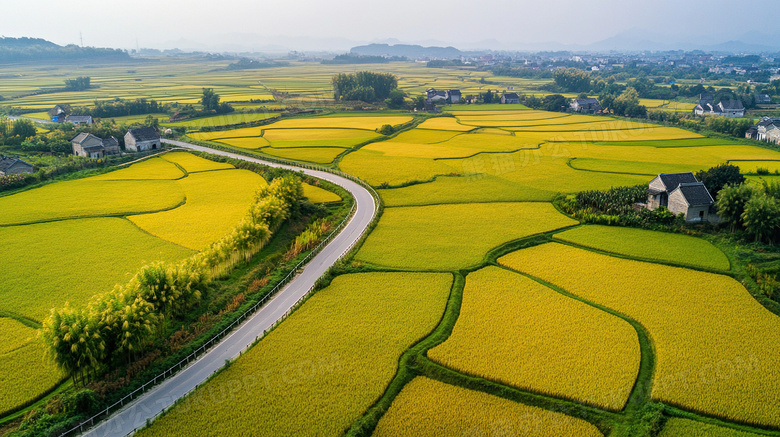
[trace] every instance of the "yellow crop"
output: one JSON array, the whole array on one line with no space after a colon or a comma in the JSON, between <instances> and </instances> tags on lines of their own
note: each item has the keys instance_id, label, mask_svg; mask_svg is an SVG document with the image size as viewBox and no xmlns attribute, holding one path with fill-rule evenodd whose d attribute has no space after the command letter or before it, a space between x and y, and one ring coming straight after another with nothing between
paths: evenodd
<instances>
[{"instance_id":1,"label":"yellow crop","mask_svg":"<svg viewBox=\"0 0 780 437\"><path fill-rule=\"evenodd\" d=\"M322 435L339 435L381 395L396 372L400 355L437 325L445 307L452 279L450 274L402 273L368 273L339 276L325 289L315 294L287 320L225 370L201 387L138 436L199 435L206 429L210 435L261 435L265 436Z\"/></svg>"},{"instance_id":2,"label":"yellow crop","mask_svg":"<svg viewBox=\"0 0 780 437\"><path fill-rule=\"evenodd\" d=\"M68 218L101 216L151 212L174 208L184 202L184 194L175 181L163 180L128 181L109 181L81 179L77 180L60 182L0 198L0 225L18 224Z\"/></svg>"},{"instance_id":3,"label":"yellow crop","mask_svg":"<svg viewBox=\"0 0 780 437\"><path fill-rule=\"evenodd\" d=\"M757 437L761 435L759 434L732 429L681 418L672 417L668 419L661 432L658 437Z\"/></svg>"},{"instance_id":4,"label":"yellow crop","mask_svg":"<svg viewBox=\"0 0 780 437\"><path fill-rule=\"evenodd\" d=\"M162 179L171 180L177 179L184 177L184 173L172 163L157 157L139 162L118 170L88 178L89 181L108 180L158 180Z\"/></svg>"},{"instance_id":5,"label":"yellow crop","mask_svg":"<svg viewBox=\"0 0 780 437\"><path fill-rule=\"evenodd\" d=\"M35 330L13 319L0 317L0 342L0 356L7 354L32 342L37 335Z\"/></svg>"},{"instance_id":6,"label":"yellow crop","mask_svg":"<svg viewBox=\"0 0 780 437\"><path fill-rule=\"evenodd\" d=\"M397 268L431 270L449 270L469 267L480 263L487 251L505 242L531 235L573 225L577 222L561 214L550 203L473 203L466 204L387 208L374 231L370 235L357 255L357 259L378 265Z\"/></svg>"},{"instance_id":7,"label":"yellow crop","mask_svg":"<svg viewBox=\"0 0 780 437\"><path fill-rule=\"evenodd\" d=\"M329 147L302 147L298 148L294 147L279 148L267 147L260 150L262 153L285 159L323 164L330 164L339 155L347 150L343 148Z\"/></svg>"},{"instance_id":8,"label":"yellow crop","mask_svg":"<svg viewBox=\"0 0 780 437\"><path fill-rule=\"evenodd\" d=\"M196 156L190 153L184 152L171 152L161 156L161 158L182 167L187 173L236 168L232 165L227 163L218 162Z\"/></svg>"},{"instance_id":9,"label":"yellow crop","mask_svg":"<svg viewBox=\"0 0 780 437\"><path fill-rule=\"evenodd\" d=\"M319 187L304 183L303 186L304 191L304 195L310 202L315 203L322 203L337 202L342 200L340 196L332 192Z\"/></svg>"},{"instance_id":10,"label":"yellow crop","mask_svg":"<svg viewBox=\"0 0 780 437\"><path fill-rule=\"evenodd\" d=\"M428 436L432 437L449 436L509 436L542 437L552 436L565 437L588 437L603 436L596 427L586 421L559 413L510 401L485 393L450 385L424 377L417 377L405 386L393 402L391 406L379 422L374 432L373 436Z\"/></svg>"},{"instance_id":11,"label":"yellow crop","mask_svg":"<svg viewBox=\"0 0 780 437\"><path fill-rule=\"evenodd\" d=\"M40 343L34 341L27 345L8 353L0 354L0 398L0 414L13 409L24 403L31 401L56 385L65 377L55 366L45 361L44 354L44 346ZM1 330L0 334L4 334Z\"/></svg>"},{"instance_id":12,"label":"yellow crop","mask_svg":"<svg viewBox=\"0 0 780 437\"><path fill-rule=\"evenodd\" d=\"M380 135L369 131L353 129L266 129L263 136L274 148L293 147L349 147L379 137Z\"/></svg>"},{"instance_id":13,"label":"yellow crop","mask_svg":"<svg viewBox=\"0 0 780 437\"><path fill-rule=\"evenodd\" d=\"M274 123L263 127L265 129L294 128L331 128L354 129L375 130L386 124L394 126L409 122L413 119L408 116L358 116L344 117L335 116L331 117L316 117L289 119L278 121Z\"/></svg>"},{"instance_id":14,"label":"yellow crop","mask_svg":"<svg viewBox=\"0 0 780 437\"><path fill-rule=\"evenodd\" d=\"M215 140L230 146L248 149L256 149L264 147L270 146L270 144L265 138L261 137L244 137L240 138L221 139ZM191 137L195 137L195 134L190 134Z\"/></svg>"},{"instance_id":15,"label":"yellow crop","mask_svg":"<svg viewBox=\"0 0 780 437\"><path fill-rule=\"evenodd\" d=\"M72 306L84 306L93 295L112 289L117 283L126 282L132 274L147 263L179 260L191 255L192 251L158 239L139 229L127 220L119 218L96 218L61 221L20 226L0 227L0 238L3 242L2 268L0 272L0 310L10 311L39 321L48 315L51 308L63 306L65 302L70 302ZM89 274L90 270L101 274Z\"/></svg>"},{"instance_id":16,"label":"yellow crop","mask_svg":"<svg viewBox=\"0 0 780 437\"><path fill-rule=\"evenodd\" d=\"M201 250L230 232L247 212L256 191L267 184L260 175L246 170L220 170L191 174L187 177L174 182L179 184L187 199L186 204L171 210L157 213L128 216L130 220L142 229L164 240L195 250Z\"/></svg>"},{"instance_id":17,"label":"yellow crop","mask_svg":"<svg viewBox=\"0 0 780 437\"><path fill-rule=\"evenodd\" d=\"M730 271L730 263L725 254L710 243L705 240L682 234L677 234L633 228L627 228L610 226L586 225L557 234L553 238L573 243L578 245L637 258L642 258L706 268L715 270ZM647 244L651 240L655 244Z\"/></svg>"},{"instance_id":18,"label":"yellow crop","mask_svg":"<svg viewBox=\"0 0 780 437\"><path fill-rule=\"evenodd\" d=\"M459 123L457 119L453 117L438 117L429 119L420 124L417 128L424 129L454 131L469 131L474 129L474 126L467 126Z\"/></svg>"},{"instance_id":19,"label":"yellow crop","mask_svg":"<svg viewBox=\"0 0 780 437\"><path fill-rule=\"evenodd\" d=\"M772 394L780 391L780 319L761 306L742 285L730 277L685 269L616 258L558 244L552 243L512 253L499 259L500 263L550 282L572 293L631 317L645 327L654 343L657 361L652 390L654 399L729 419L765 425L780 426L780 398Z\"/></svg>"},{"instance_id":20,"label":"yellow crop","mask_svg":"<svg viewBox=\"0 0 780 437\"><path fill-rule=\"evenodd\" d=\"M431 359L460 372L474 375L526 390L570 399L613 410L622 409L631 391L639 369L640 351L637 335L633 327L622 319L570 298L521 275L495 267L488 267L468 275L459 318L449 339L427 353Z\"/></svg>"}]
</instances>

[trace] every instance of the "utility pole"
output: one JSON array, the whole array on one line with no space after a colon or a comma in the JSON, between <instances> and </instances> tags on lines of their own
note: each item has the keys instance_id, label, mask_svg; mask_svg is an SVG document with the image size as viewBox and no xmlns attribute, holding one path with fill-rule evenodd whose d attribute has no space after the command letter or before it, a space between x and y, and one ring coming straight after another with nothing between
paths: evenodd
<instances>
[{"instance_id":1,"label":"utility pole","mask_svg":"<svg viewBox=\"0 0 780 437\"><path fill-rule=\"evenodd\" d=\"M84 44L83 46L83 36L81 30L79 35L80 37L80 45L83 49Z\"/></svg>"}]
</instances>

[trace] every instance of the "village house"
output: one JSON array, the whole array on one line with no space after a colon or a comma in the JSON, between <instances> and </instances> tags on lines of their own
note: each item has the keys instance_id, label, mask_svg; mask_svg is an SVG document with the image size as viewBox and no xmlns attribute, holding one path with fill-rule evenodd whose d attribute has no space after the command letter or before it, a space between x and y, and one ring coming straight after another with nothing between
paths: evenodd
<instances>
[{"instance_id":1,"label":"village house","mask_svg":"<svg viewBox=\"0 0 780 437\"><path fill-rule=\"evenodd\" d=\"M755 94L755 100L756 104L771 104L771 97L767 94Z\"/></svg>"},{"instance_id":2,"label":"village house","mask_svg":"<svg viewBox=\"0 0 780 437\"><path fill-rule=\"evenodd\" d=\"M124 138L126 150L136 152L157 149L161 148L161 137L158 131L153 127L144 127L146 128L129 129Z\"/></svg>"},{"instance_id":3,"label":"village house","mask_svg":"<svg viewBox=\"0 0 780 437\"><path fill-rule=\"evenodd\" d=\"M574 112L581 113L586 113L590 114L601 113L603 109L600 104L598 100L594 98L586 98L584 99L575 99L570 103L570 107Z\"/></svg>"},{"instance_id":4,"label":"village house","mask_svg":"<svg viewBox=\"0 0 780 437\"><path fill-rule=\"evenodd\" d=\"M716 223L720 220L714 212L714 200L705 186L702 182L697 181L692 172L680 173L660 174L649 183L648 192L648 198L646 206L649 210L654 210L662 206L667 208L674 214L684 214L686 222L702 222L707 221Z\"/></svg>"},{"instance_id":5,"label":"village house","mask_svg":"<svg viewBox=\"0 0 780 437\"><path fill-rule=\"evenodd\" d=\"M122 153L118 141L115 137L102 139L92 134L82 132L71 140L74 155L91 158L102 158L108 155L114 155Z\"/></svg>"},{"instance_id":6,"label":"village house","mask_svg":"<svg viewBox=\"0 0 780 437\"><path fill-rule=\"evenodd\" d=\"M427 99L431 102L447 101L447 94L445 91L437 90L433 88L429 88L426 92Z\"/></svg>"},{"instance_id":7,"label":"village house","mask_svg":"<svg viewBox=\"0 0 780 437\"><path fill-rule=\"evenodd\" d=\"M520 98L518 94L516 93L508 93L501 96L501 103L504 104L519 104L520 102Z\"/></svg>"},{"instance_id":8,"label":"village house","mask_svg":"<svg viewBox=\"0 0 780 437\"><path fill-rule=\"evenodd\" d=\"M0 156L0 177L3 177L17 174L28 173L33 173L33 166L30 164L20 159L11 157Z\"/></svg>"},{"instance_id":9,"label":"village house","mask_svg":"<svg viewBox=\"0 0 780 437\"><path fill-rule=\"evenodd\" d=\"M65 117L64 122L68 122L78 126L82 124L89 125L87 126L92 125L93 121L92 117L90 116L79 116L69 115Z\"/></svg>"},{"instance_id":10,"label":"village house","mask_svg":"<svg viewBox=\"0 0 780 437\"><path fill-rule=\"evenodd\" d=\"M700 96L699 103L694 107L693 112L694 114L699 116L710 115L723 116L733 118L745 117L745 108L740 100L733 100L721 101L715 104L711 93L702 93Z\"/></svg>"},{"instance_id":11,"label":"village house","mask_svg":"<svg viewBox=\"0 0 780 437\"><path fill-rule=\"evenodd\" d=\"M67 113L65 109L59 105L57 105L51 110L47 112L51 117L51 122L64 122L66 117L67 117Z\"/></svg>"},{"instance_id":12,"label":"village house","mask_svg":"<svg viewBox=\"0 0 780 437\"><path fill-rule=\"evenodd\" d=\"M780 144L780 118L763 117L758 124L750 127L746 132L745 136L748 138L772 143L776 144Z\"/></svg>"},{"instance_id":13,"label":"village house","mask_svg":"<svg viewBox=\"0 0 780 437\"><path fill-rule=\"evenodd\" d=\"M447 91L447 98L449 102L453 104L458 103L461 99L461 91L458 89L451 89Z\"/></svg>"}]
</instances>

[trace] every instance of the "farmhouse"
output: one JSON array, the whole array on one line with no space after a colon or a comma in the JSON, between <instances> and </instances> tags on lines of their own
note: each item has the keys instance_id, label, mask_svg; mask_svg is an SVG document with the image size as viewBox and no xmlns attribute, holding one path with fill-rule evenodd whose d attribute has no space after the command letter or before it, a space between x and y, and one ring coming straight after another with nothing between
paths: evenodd
<instances>
[{"instance_id":1,"label":"farmhouse","mask_svg":"<svg viewBox=\"0 0 780 437\"><path fill-rule=\"evenodd\" d=\"M519 104L520 102L520 98L518 94L516 93L508 93L501 96L501 103L504 104Z\"/></svg>"},{"instance_id":2,"label":"farmhouse","mask_svg":"<svg viewBox=\"0 0 780 437\"><path fill-rule=\"evenodd\" d=\"M445 91L437 90L433 88L431 88L426 91L427 98L430 102L434 102L443 101L447 100L447 94Z\"/></svg>"},{"instance_id":3,"label":"farmhouse","mask_svg":"<svg viewBox=\"0 0 780 437\"><path fill-rule=\"evenodd\" d=\"M52 109L48 113L51 117L52 122L64 122L66 117L67 117L67 113L65 109L59 105L57 105Z\"/></svg>"},{"instance_id":4,"label":"farmhouse","mask_svg":"<svg viewBox=\"0 0 780 437\"><path fill-rule=\"evenodd\" d=\"M740 100L734 100L720 101L719 103L715 104L711 93L701 93L699 103L693 108L693 113L700 116L707 115L712 115L723 116L732 118L743 117L745 114L745 108Z\"/></svg>"},{"instance_id":5,"label":"farmhouse","mask_svg":"<svg viewBox=\"0 0 780 437\"><path fill-rule=\"evenodd\" d=\"M129 129L124 138L125 140L125 149L131 151L143 151L155 149L159 149L161 146L161 137L158 131L152 127L144 127L146 128Z\"/></svg>"},{"instance_id":6,"label":"farmhouse","mask_svg":"<svg viewBox=\"0 0 780 437\"><path fill-rule=\"evenodd\" d=\"M755 94L755 102L758 104L771 104L771 97L767 94Z\"/></svg>"},{"instance_id":7,"label":"farmhouse","mask_svg":"<svg viewBox=\"0 0 780 437\"><path fill-rule=\"evenodd\" d=\"M79 156L91 158L102 158L108 155L115 155L121 152L118 141L114 136L106 139L102 139L94 135L88 133L82 132L72 139L73 154Z\"/></svg>"},{"instance_id":8,"label":"farmhouse","mask_svg":"<svg viewBox=\"0 0 780 437\"><path fill-rule=\"evenodd\" d=\"M15 158L10 157L0 156L0 177L3 177L17 174L26 173L33 173L33 166L25 161Z\"/></svg>"},{"instance_id":9,"label":"farmhouse","mask_svg":"<svg viewBox=\"0 0 780 437\"><path fill-rule=\"evenodd\" d=\"M449 102L453 104L459 102L461 99L461 91L458 89L451 89L447 91L447 98Z\"/></svg>"},{"instance_id":10,"label":"farmhouse","mask_svg":"<svg viewBox=\"0 0 780 437\"><path fill-rule=\"evenodd\" d=\"M75 125L85 124L86 125L91 125L93 121L91 116L77 116L69 115L65 117L64 121L67 122L72 123Z\"/></svg>"},{"instance_id":11,"label":"farmhouse","mask_svg":"<svg viewBox=\"0 0 780 437\"><path fill-rule=\"evenodd\" d=\"M715 222L719 220L712 210L714 204L714 200L703 183L697 181L692 172L680 173L660 174L649 183L647 208L653 210L662 206L666 207L674 214L684 214L686 222L708 221Z\"/></svg>"},{"instance_id":12,"label":"farmhouse","mask_svg":"<svg viewBox=\"0 0 780 437\"><path fill-rule=\"evenodd\" d=\"M748 138L772 143L776 144L780 144L780 118L763 117L758 124L750 127L746 132L745 136Z\"/></svg>"},{"instance_id":13,"label":"farmhouse","mask_svg":"<svg viewBox=\"0 0 780 437\"><path fill-rule=\"evenodd\" d=\"M581 113L587 113L592 114L597 113L601 113L603 108L600 105L599 101L594 98L587 98L583 99L575 99L570 103L570 107L574 112Z\"/></svg>"}]
</instances>

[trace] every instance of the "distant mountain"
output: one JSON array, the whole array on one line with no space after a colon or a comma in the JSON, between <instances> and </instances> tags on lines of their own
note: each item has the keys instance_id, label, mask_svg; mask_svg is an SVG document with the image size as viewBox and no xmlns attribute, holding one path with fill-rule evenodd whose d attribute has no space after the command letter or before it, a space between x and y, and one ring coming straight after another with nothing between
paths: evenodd
<instances>
[{"instance_id":1,"label":"distant mountain","mask_svg":"<svg viewBox=\"0 0 780 437\"><path fill-rule=\"evenodd\" d=\"M0 48L28 48L35 47L54 48L61 47L52 42L39 38L30 38L26 37L18 38L12 38L0 37Z\"/></svg>"},{"instance_id":2,"label":"distant mountain","mask_svg":"<svg viewBox=\"0 0 780 437\"><path fill-rule=\"evenodd\" d=\"M349 52L354 55L374 56L397 57L405 57L413 59L420 58L427 58L450 59L459 58L464 53L453 47L440 47L434 46L426 47L418 45L397 44L393 45L383 44L371 44L354 47Z\"/></svg>"},{"instance_id":3,"label":"distant mountain","mask_svg":"<svg viewBox=\"0 0 780 437\"><path fill-rule=\"evenodd\" d=\"M0 64L5 63L51 61L67 62L84 61L112 61L129 60L130 58L127 52L117 49L86 47L80 47L75 45L61 46L46 40L37 38L0 38Z\"/></svg>"}]
</instances>

